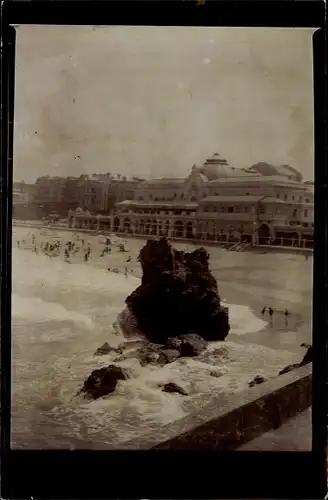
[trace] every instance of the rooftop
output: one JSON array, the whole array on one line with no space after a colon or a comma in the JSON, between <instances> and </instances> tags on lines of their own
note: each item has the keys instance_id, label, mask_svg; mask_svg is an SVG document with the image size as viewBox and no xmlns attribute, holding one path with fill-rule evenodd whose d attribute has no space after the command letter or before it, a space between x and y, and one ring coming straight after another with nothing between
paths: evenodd
<instances>
[{"instance_id":1,"label":"rooftop","mask_svg":"<svg viewBox=\"0 0 328 500\"><path fill-rule=\"evenodd\" d=\"M197 208L198 204L199 203L193 202L176 201L170 202L150 202L144 201L128 200L124 200L124 201L117 203L116 206L129 206L152 207L156 208L157 207L162 207L173 208L171 207L177 208L175 207L184 208Z\"/></svg>"},{"instance_id":2,"label":"rooftop","mask_svg":"<svg viewBox=\"0 0 328 500\"><path fill-rule=\"evenodd\" d=\"M274 197L259 196L247 195L245 196L209 196L201 200L200 203L216 202L218 203L223 202L229 202L233 203L237 202L246 203L254 203L262 201L276 203L280 203L285 204L286 202Z\"/></svg>"}]
</instances>

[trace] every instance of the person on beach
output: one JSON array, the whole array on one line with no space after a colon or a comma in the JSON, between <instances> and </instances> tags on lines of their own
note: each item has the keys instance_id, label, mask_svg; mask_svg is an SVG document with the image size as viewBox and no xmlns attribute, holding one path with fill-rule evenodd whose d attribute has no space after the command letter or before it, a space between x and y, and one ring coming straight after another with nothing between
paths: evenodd
<instances>
[{"instance_id":1,"label":"person on beach","mask_svg":"<svg viewBox=\"0 0 328 500\"><path fill-rule=\"evenodd\" d=\"M70 257L70 253L68 249L69 248L66 248L64 254L65 252L65 261L68 262L69 262Z\"/></svg>"},{"instance_id":2,"label":"person on beach","mask_svg":"<svg viewBox=\"0 0 328 500\"><path fill-rule=\"evenodd\" d=\"M288 324L289 311L286 309L284 313L285 321L285 326L289 325Z\"/></svg>"},{"instance_id":3,"label":"person on beach","mask_svg":"<svg viewBox=\"0 0 328 500\"><path fill-rule=\"evenodd\" d=\"M20 242L18 239L17 244L17 248L20 248Z\"/></svg>"},{"instance_id":4,"label":"person on beach","mask_svg":"<svg viewBox=\"0 0 328 500\"><path fill-rule=\"evenodd\" d=\"M125 274L124 272L126 279L128 276L128 269L126 265L125 268Z\"/></svg>"},{"instance_id":5,"label":"person on beach","mask_svg":"<svg viewBox=\"0 0 328 500\"><path fill-rule=\"evenodd\" d=\"M89 255L88 251L85 251L84 256L84 261L87 262L88 262L89 256Z\"/></svg>"},{"instance_id":6,"label":"person on beach","mask_svg":"<svg viewBox=\"0 0 328 500\"><path fill-rule=\"evenodd\" d=\"M262 317L264 315L266 311L266 307L263 307L262 312L261 310Z\"/></svg>"},{"instance_id":7,"label":"person on beach","mask_svg":"<svg viewBox=\"0 0 328 500\"><path fill-rule=\"evenodd\" d=\"M274 312L272 308L270 307L268 311L269 312L270 322L271 324L273 320L273 316Z\"/></svg>"}]
</instances>

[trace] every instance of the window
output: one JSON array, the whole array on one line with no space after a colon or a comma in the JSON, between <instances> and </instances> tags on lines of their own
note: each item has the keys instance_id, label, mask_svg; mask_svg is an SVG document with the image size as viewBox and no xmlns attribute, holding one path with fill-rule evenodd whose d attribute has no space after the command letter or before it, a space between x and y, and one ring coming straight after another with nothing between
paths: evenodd
<instances>
[{"instance_id":1,"label":"window","mask_svg":"<svg viewBox=\"0 0 328 500\"><path fill-rule=\"evenodd\" d=\"M247 213L248 213L248 208L246 205L244 208L244 212Z\"/></svg>"},{"instance_id":2,"label":"window","mask_svg":"<svg viewBox=\"0 0 328 500\"><path fill-rule=\"evenodd\" d=\"M241 206L235 206L235 211L236 213L240 213L241 211Z\"/></svg>"},{"instance_id":3,"label":"window","mask_svg":"<svg viewBox=\"0 0 328 500\"><path fill-rule=\"evenodd\" d=\"M297 217L297 209L294 209L293 212L293 217Z\"/></svg>"},{"instance_id":4,"label":"window","mask_svg":"<svg viewBox=\"0 0 328 500\"><path fill-rule=\"evenodd\" d=\"M302 202L303 200L302 196L299 196L299 202Z\"/></svg>"},{"instance_id":5,"label":"window","mask_svg":"<svg viewBox=\"0 0 328 500\"><path fill-rule=\"evenodd\" d=\"M295 199L295 197L293 195L292 198L293 202Z\"/></svg>"},{"instance_id":6,"label":"window","mask_svg":"<svg viewBox=\"0 0 328 500\"><path fill-rule=\"evenodd\" d=\"M279 208L276 208L275 211L276 214L279 214L280 212Z\"/></svg>"},{"instance_id":7,"label":"window","mask_svg":"<svg viewBox=\"0 0 328 500\"><path fill-rule=\"evenodd\" d=\"M305 209L304 212L304 217L308 217L308 209Z\"/></svg>"},{"instance_id":8,"label":"window","mask_svg":"<svg viewBox=\"0 0 328 500\"><path fill-rule=\"evenodd\" d=\"M284 201L287 201L287 194L285 194L284 197Z\"/></svg>"},{"instance_id":9,"label":"window","mask_svg":"<svg viewBox=\"0 0 328 500\"><path fill-rule=\"evenodd\" d=\"M277 197L279 200L280 196L280 193L277 193L276 195L276 199Z\"/></svg>"},{"instance_id":10,"label":"window","mask_svg":"<svg viewBox=\"0 0 328 500\"><path fill-rule=\"evenodd\" d=\"M249 196L250 193L248 192L247 191L246 196Z\"/></svg>"},{"instance_id":11,"label":"window","mask_svg":"<svg viewBox=\"0 0 328 500\"><path fill-rule=\"evenodd\" d=\"M234 207L228 206L228 213L233 213L234 209Z\"/></svg>"},{"instance_id":12,"label":"window","mask_svg":"<svg viewBox=\"0 0 328 500\"><path fill-rule=\"evenodd\" d=\"M260 207L259 209L259 213L262 214L266 213L265 212L265 208L264 207Z\"/></svg>"},{"instance_id":13,"label":"window","mask_svg":"<svg viewBox=\"0 0 328 500\"><path fill-rule=\"evenodd\" d=\"M307 203L309 203L309 198L306 198L305 201Z\"/></svg>"}]
</instances>

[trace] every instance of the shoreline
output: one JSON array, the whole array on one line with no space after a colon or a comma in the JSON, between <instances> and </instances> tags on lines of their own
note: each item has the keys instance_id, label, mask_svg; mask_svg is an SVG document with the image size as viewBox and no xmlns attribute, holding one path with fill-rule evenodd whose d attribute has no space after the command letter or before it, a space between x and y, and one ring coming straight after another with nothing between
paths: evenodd
<instances>
[{"instance_id":1,"label":"shoreline","mask_svg":"<svg viewBox=\"0 0 328 500\"><path fill-rule=\"evenodd\" d=\"M39 223L30 221L26 222L16 220L12 220L12 225L18 227L41 229L57 230L94 235L101 234L113 234L106 231L76 228L71 228L67 226L55 225L47 225L41 222ZM255 247L249 247L241 252L246 253L258 253L262 254L267 253L287 253L296 255L313 256L313 249L309 248L289 247L284 246L262 245L258 245ZM199 240L192 240L185 238L170 237L169 240L173 242L187 243L196 246L206 246L224 249L228 251L233 251L225 247L225 245L218 242ZM150 235L145 235L122 233L117 232L115 235L120 238L125 239L142 239L146 240L153 237Z\"/></svg>"},{"instance_id":2,"label":"shoreline","mask_svg":"<svg viewBox=\"0 0 328 500\"><path fill-rule=\"evenodd\" d=\"M258 331L241 334L230 331L229 337L240 342L252 342L281 350L299 348L300 344L311 342L311 304L307 305L304 300L299 303L280 298L284 290L268 288L268 290L258 291L262 284L252 283L251 277L246 273L244 280L236 279L230 273L240 268L235 260L242 260L248 257L246 252L242 253L228 252L221 248L216 248L216 253L219 253L219 258L211 257L211 271L218 283L221 301L231 307L238 306L247 307L257 320L265 321L266 325ZM88 235L93 247L91 259L86 263L82 261L82 256L74 256L69 265L80 264L104 270L110 278L111 273L108 268L118 270L120 274L124 274L126 266L129 275L141 279L142 275L140 264L136 259L139 251L146 239L138 238L130 241L136 247L130 249L126 252L119 252L117 248L113 248L111 254L100 258L100 252L103 247L99 240L99 235L92 234ZM272 326L269 321L269 317L261 315L261 311L264 306L271 307L277 311ZM66 227L60 235L61 228L52 230L59 233L57 237L65 241L65 235L77 233L75 231L68 231ZM280 313L287 308L290 313L288 324L284 324L284 316ZM233 267L221 265L225 258L233 261ZM264 264L270 256L264 255L260 257ZM186 242L171 242L182 247ZM15 226L28 232L28 227ZM127 263L126 259L131 256L131 261ZM60 260L64 260L63 255L59 255ZM41 231L45 228L37 228ZM33 251L29 248L25 251ZM295 341L299 336L299 342ZM228 260L227 264L232 264Z\"/></svg>"}]
</instances>

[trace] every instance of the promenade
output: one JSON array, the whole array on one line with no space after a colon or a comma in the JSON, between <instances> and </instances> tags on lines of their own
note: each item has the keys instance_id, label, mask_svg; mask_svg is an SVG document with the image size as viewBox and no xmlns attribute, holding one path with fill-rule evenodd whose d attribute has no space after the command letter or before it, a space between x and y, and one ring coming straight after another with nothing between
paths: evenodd
<instances>
[{"instance_id":1,"label":"promenade","mask_svg":"<svg viewBox=\"0 0 328 500\"><path fill-rule=\"evenodd\" d=\"M278 429L267 432L253 440L240 447L237 451L286 451L290 452L311 451L312 445L312 407L310 407L293 418L288 420L281 426Z\"/></svg>"}]
</instances>

